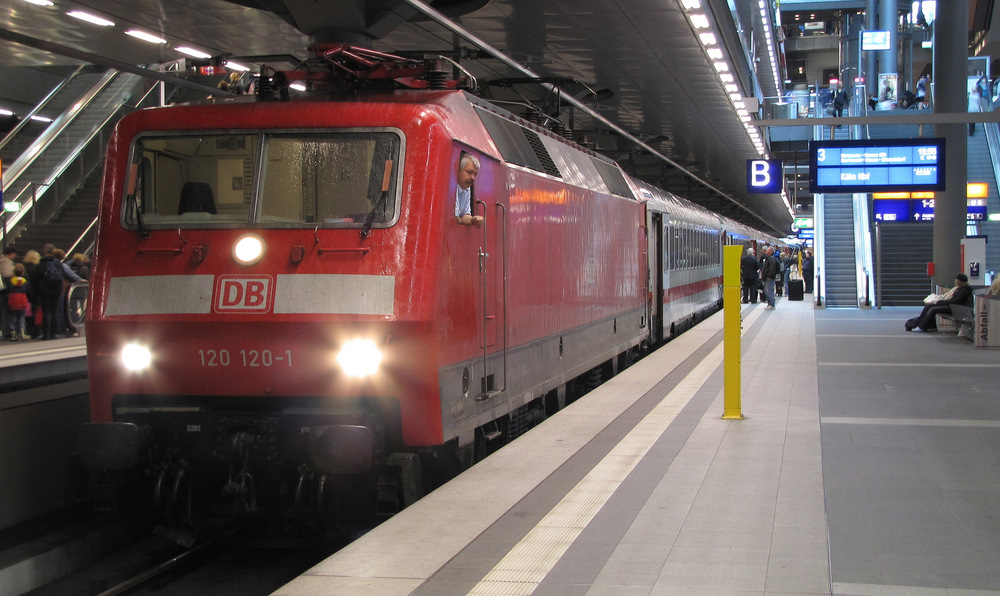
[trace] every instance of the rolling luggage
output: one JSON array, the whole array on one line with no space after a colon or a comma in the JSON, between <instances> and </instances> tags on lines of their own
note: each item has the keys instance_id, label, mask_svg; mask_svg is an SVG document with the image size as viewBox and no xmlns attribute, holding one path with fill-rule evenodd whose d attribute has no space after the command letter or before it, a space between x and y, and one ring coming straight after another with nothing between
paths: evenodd
<instances>
[{"instance_id":1,"label":"rolling luggage","mask_svg":"<svg viewBox=\"0 0 1000 596\"><path fill-rule=\"evenodd\" d=\"M802 301L804 293L804 284L803 280L798 279L794 279L788 281L788 300L793 301Z\"/></svg>"}]
</instances>

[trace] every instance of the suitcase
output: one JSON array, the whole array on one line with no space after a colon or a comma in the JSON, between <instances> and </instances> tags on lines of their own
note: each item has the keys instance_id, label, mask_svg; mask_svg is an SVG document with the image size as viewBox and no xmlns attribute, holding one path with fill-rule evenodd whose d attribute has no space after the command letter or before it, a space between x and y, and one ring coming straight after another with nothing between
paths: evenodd
<instances>
[{"instance_id":1,"label":"suitcase","mask_svg":"<svg viewBox=\"0 0 1000 596\"><path fill-rule=\"evenodd\" d=\"M804 284L803 280L789 280L788 285L788 300L793 301L802 301L804 293Z\"/></svg>"}]
</instances>

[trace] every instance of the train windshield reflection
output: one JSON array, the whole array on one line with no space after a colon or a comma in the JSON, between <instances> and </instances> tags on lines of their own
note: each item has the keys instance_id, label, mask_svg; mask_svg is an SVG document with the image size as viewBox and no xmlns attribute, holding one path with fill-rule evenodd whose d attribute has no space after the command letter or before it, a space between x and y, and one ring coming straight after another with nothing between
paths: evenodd
<instances>
[{"instance_id":1,"label":"train windshield reflection","mask_svg":"<svg viewBox=\"0 0 1000 596\"><path fill-rule=\"evenodd\" d=\"M374 208L374 227L385 227L395 222L398 212L398 166L392 168L388 196L380 197L387 161L400 164L401 134L390 129L315 133L255 133L177 134L141 137L135 144L133 158L134 181L123 209L122 220L127 227L210 227L252 223L268 227L361 227ZM142 222L137 222L132 205L139 204Z\"/></svg>"}]
</instances>

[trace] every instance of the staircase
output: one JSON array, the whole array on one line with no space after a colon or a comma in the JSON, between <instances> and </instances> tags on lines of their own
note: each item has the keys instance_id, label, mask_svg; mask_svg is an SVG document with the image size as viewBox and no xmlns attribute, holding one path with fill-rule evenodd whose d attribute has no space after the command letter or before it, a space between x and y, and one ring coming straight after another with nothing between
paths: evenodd
<instances>
[{"instance_id":1,"label":"staircase","mask_svg":"<svg viewBox=\"0 0 1000 596\"><path fill-rule=\"evenodd\" d=\"M933 291L933 281L927 275L926 264L933 261L933 223L878 222L878 240L881 246L877 252L880 256L881 287L875 289L881 292L878 301L879 306L919 306L926 295Z\"/></svg>"},{"instance_id":2,"label":"staircase","mask_svg":"<svg viewBox=\"0 0 1000 596\"><path fill-rule=\"evenodd\" d=\"M37 250L40 254L45 244L49 243L67 252L67 257L71 257L70 251L89 253L89 248L96 234L96 226L90 229L79 244L73 249L74 244L83 232L90 226L97 214L102 180L102 168L97 168L87 178L84 183L63 205L58 214L48 221L27 226L23 232L12 245L18 253L22 255L29 250Z\"/></svg>"}]
</instances>

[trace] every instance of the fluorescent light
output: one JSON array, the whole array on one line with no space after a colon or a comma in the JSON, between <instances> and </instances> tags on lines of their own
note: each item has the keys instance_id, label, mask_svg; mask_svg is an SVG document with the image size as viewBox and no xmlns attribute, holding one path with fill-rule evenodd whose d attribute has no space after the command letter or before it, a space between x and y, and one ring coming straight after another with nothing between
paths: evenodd
<instances>
[{"instance_id":1,"label":"fluorescent light","mask_svg":"<svg viewBox=\"0 0 1000 596\"><path fill-rule=\"evenodd\" d=\"M204 59L211 58L211 55L201 51L185 46L180 46L173 48L178 52L194 57Z\"/></svg>"},{"instance_id":2,"label":"fluorescent light","mask_svg":"<svg viewBox=\"0 0 1000 596\"><path fill-rule=\"evenodd\" d=\"M13 112L5 109L0 109L0 115L5 116L10 116L14 114Z\"/></svg>"},{"instance_id":3,"label":"fluorescent light","mask_svg":"<svg viewBox=\"0 0 1000 596\"><path fill-rule=\"evenodd\" d=\"M76 10L66 13L70 16L100 26L113 26L116 24L111 21L95 15L81 11Z\"/></svg>"},{"instance_id":4,"label":"fluorescent light","mask_svg":"<svg viewBox=\"0 0 1000 596\"><path fill-rule=\"evenodd\" d=\"M25 1L38 6L49 7L54 5L53 1L47 0L25 0Z\"/></svg>"},{"instance_id":5,"label":"fluorescent light","mask_svg":"<svg viewBox=\"0 0 1000 596\"><path fill-rule=\"evenodd\" d=\"M699 13L694 13L689 15L689 18L693 27L696 29L705 29L710 27L707 17L703 14Z\"/></svg>"},{"instance_id":6,"label":"fluorescent light","mask_svg":"<svg viewBox=\"0 0 1000 596\"><path fill-rule=\"evenodd\" d=\"M251 71L250 67L244 65L236 62L230 61L224 62L224 66L232 70L241 71Z\"/></svg>"},{"instance_id":7,"label":"fluorescent light","mask_svg":"<svg viewBox=\"0 0 1000 596\"><path fill-rule=\"evenodd\" d=\"M41 122L48 123L52 122L52 119L47 117L36 115L32 115L29 119Z\"/></svg>"},{"instance_id":8,"label":"fluorescent light","mask_svg":"<svg viewBox=\"0 0 1000 596\"><path fill-rule=\"evenodd\" d=\"M714 67L717 72L724 72L729 71L728 63L724 62L717 61L712 63Z\"/></svg>"},{"instance_id":9,"label":"fluorescent light","mask_svg":"<svg viewBox=\"0 0 1000 596\"><path fill-rule=\"evenodd\" d=\"M718 48L708 48L707 51L709 58L716 60L722 60L724 57L722 50Z\"/></svg>"},{"instance_id":10,"label":"fluorescent light","mask_svg":"<svg viewBox=\"0 0 1000 596\"><path fill-rule=\"evenodd\" d=\"M150 43L161 44L168 43L165 39L143 31L133 29L125 32L128 35Z\"/></svg>"},{"instance_id":11,"label":"fluorescent light","mask_svg":"<svg viewBox=\"0 0 1000 596\"><path fill-rule=\"evenodd\" d=\"M681 4L684 9L687 10L700 9L701 7L700 0L681 0Z\"/></svg>"},{"instance_id":12,"label":"fluorescent light","mask_svg":"<svg viewBox=\"0 0 1000 596\"><path fill-rule=\"evenodd\" d=\"M293 83L289 85L289 88L298 91L306 91L306 87L304 84L300 83Z\"/></svg>"}]
</instances>

